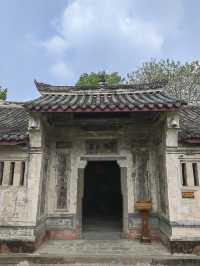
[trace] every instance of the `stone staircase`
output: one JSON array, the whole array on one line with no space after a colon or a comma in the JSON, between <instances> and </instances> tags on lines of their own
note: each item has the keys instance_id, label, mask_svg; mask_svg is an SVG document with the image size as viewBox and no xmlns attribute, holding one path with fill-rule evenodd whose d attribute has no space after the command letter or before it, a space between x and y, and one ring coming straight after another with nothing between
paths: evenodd
<instances>
[{"instance_id":1,"label":"stone staircase","mask_svg":"<svg viewBox=\"0 0 200 266\"><path fill-rule=\"evenodd\" d=\"M91 240L117 240L121 239L121 226L119 222L117 220L113 219L107 219L95 218L91 219L91 218L87 220L83 227L82 239Z\"/></svg>"},{"instance_id":2,"label":"stone staircase","mask_svg":"<svg viewBox=\"0 0 200 266\"><path fill-rule=\"evenodd\" d=\"M187 255L181 254L173 255L159 242L154 242L149 245L140 243L140 241L136 241L121 238L120 227L111 223L103 223L99 220L94 223L87 223L84 227L82 238L81 240L73 240L69 241L63 240L53 240L45 242L34 254L5 254L0 255L0 265L9 266L48 266L58 265L79 266L127 266L131 265L136 266L148 266L155 265L159 266L163 265L176 266L200 266L200 258L194 255Z\"/></svg>"}]
</instances>

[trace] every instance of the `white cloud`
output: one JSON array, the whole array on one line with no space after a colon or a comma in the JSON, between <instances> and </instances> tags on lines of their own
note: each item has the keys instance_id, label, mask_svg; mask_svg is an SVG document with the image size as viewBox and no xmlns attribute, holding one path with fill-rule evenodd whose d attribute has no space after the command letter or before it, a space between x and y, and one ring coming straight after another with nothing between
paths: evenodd
<instances>
[{"instance_id":1,"label":"white cloud","mask_svg":"<svg viewBox=\"0 0 200 266\"><path fill-rule=\"evenodd\" d=\"M41 42L41 45L45 47L43 48L46 48L49 53L54 53L56 55L60 55L58 54L62 55L63 53L67 48L65 40L61 37L57 35L56 35L54 36L50 39L51 40Z\"/></svg>"},{"instance_id":2,"label":"white cloud","mask_svg":"<svg viewBox=\"0 0 200 266\"><path fill-rule=\"evenodd\" d=\"M142 6L139 11L136 7L137 0L73 0L65 9L61 17L57 21L56 30L55 35L48 40L42 42L42 46L51 54L56 63L50 67L52 72L58 79L64 77L65 73L71 83L73 80L75 72L77 77L81 72L103 70L125 72L129 71L137 64L143 60L160 55L165 41L165 33L166 21L163 19L163 24L156 21L154 16L151 18L144 15ZM173 1L169 0L166 5L173 9ZM165 5L163 0L161 4L158 0L151 0L155 3L156 1L160 6ZM58 57L60 61L57 64Z\"/></svg>"},{"instance_id":3,"label":"white cloud","mask_svg":"<svg viewBox=\"0 0 200 266\"><path fill-rule=\"evenodd\" d=\"M125 39L129 40L133 47L138 47L142 48L143 47L148 50L157 52L161 49L163 42L163 37L150 23L146 23L142 21L136 19L132 19L128 17L121 20L120 21L120 25L119 23L121 33L124 37Z\"/></svg>"},{"instance_id":4,"label":"white cloud","mask_svg":"<svg viewBox=\"0 0 200 266\"><path fill-rule=\"evenodd\" d=\"M60 79L62 80L60 81L66 81L73 76L73 72L70 69L65 63L61 61L62 62L58 62L54 64L50 67L50 71L52 74Z\"/></svg>"}]
</instances>

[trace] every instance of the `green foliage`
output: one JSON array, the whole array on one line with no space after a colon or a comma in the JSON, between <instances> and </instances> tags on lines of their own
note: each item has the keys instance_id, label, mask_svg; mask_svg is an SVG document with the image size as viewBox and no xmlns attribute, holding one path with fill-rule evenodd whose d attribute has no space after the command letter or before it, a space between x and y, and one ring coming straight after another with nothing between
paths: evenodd
<instances>
[{"instance_id":1,"label":"green foliage","mask_svg":"<svg viewBox=\"0 0 200 266\"><path fill-rule=\"evenodd\" d=\"M2 89L0 86L0 100L6 100L7 96L7 89Z\"/></svg>"},{"instance_id":2,"label":"green foliage","mask_svg":"<svg viewBox=\"0 0 200 266\"><path fill-rule=\"evenodd\" d=\"M123 78L116 72L115 72L108 74L104 71L96 73L92 72L88 74L89 73L83 73L80 77L76 85L81 86L95 86L99 84L101 82L105 82L109 85L113 85L120 84L124 82L124 78Z\"/></svg>"},{"instance_id":3,"label":"green foliage","mask_svg":"<svg viewBox=\"0 0 200 266\"><path fill-rule=\"evenodd\" d=\"M146 62L140 67L135 71L129 74L128 75L128 83L132 84L133 83L143 83L160 82L164 80L168 82L166 86L166 90L172 95L180 99L183 99L189 102L200 102L200 61L194 61L190 63L181 64L179 61L169 60L170 59L157 61L158 60L152 59L150 62Z\"/></svg>"},{"instance_id":4,"label":"green foliage","mask_svg":"<svg viewBox=\"0 0 200 266\"><path fill-rule=\"evenodd\" d=\"M181 63L181 62L168 59L165 60L163 59L160 60L152 59L150 61L142 64L143 65L127 75L128 78L127 81L118 74L118 72L114 72L110 74L108 74L104 71L96 73L93 72L89 74L85 73L81 75L76 85L83 86L97 85L101 82L105 82L110 85L122 84L126 82L129 84L146 83L153 83L158 82L167 81L167 85L165 87L166 91L173 96L179 99L182 99L192 103L200 103L200 61L194 61L190 63Z\"/></svg>"}]
</instances>

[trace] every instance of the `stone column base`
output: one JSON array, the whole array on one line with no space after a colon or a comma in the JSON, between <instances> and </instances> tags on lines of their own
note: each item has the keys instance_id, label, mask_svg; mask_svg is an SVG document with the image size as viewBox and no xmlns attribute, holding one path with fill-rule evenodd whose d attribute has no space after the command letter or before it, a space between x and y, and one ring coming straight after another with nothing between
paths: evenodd
<instances>
[{"instance_id":1,"label":"stone column base","mask_svg":"<svg viewBox=\"0 0 200 266\"><path fill-rule=\"evenodd\" d=\"M133 229L129 229L126 238L134 240L137 239L141 239L141 228L135 228ZM151 231L151 239L155 241L159 241L160 239L160 235L158 230L153 229L149 230Z\"/></svg>"},{"instance_id":2,"label":"stone column base","mask_svg":"<svg viewBox=\"0 0 200 266\"><path fill-rule=\"evenodd\" d=\"M48 229L46 232L46 238L49 240L75 240L80 238L80 232L79 228L75 229Z\"/></svg>"},{"instance_id":3,"label":"stone column base","mask_svg":"<svg viewBox=\"0 0 200 266\"><path fill-rule=\"evenodd\" d=\"M0 243L0 253L31 253L35 251L36 249L36 244L35 242L27 241L15 240L11 241L7 240L1 240Z\"/></svg>"},{"instance_id":4,"label":"stone column base","mask_svg":"<svg viewBox=\"0 0 200 266\"><path fill-rule=\"evenodd\" d=\"M77 229L49 229L38 234L35 241L23 240L0 240L0 253L32 253L37 250L40 245L49 240L72 240L79 239L80 237L80 232L79 228L75 228Z\"/></svg>"},{"instance_id":5,"label":"stone column base","mask_svg":"<svg viewBox=\"0 0 200 266\"><path fill-rule=\"evenodd\" d=\"M169 241L169 246L171 254L176 253L193 254L200 255L200 241Z\"/></svg>"}]
</instances>

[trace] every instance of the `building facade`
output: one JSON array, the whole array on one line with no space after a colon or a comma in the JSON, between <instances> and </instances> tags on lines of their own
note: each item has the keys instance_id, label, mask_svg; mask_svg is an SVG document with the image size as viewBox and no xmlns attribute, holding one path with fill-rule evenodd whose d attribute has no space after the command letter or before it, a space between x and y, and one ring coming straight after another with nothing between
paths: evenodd
<instances>
[{"instance_id":1,"label":"building facade","mask_svg":"<svg viewBox=\"0 0 200 266\"><path fill-rule=\"evenodd\" d=\"M151 206L149 213L149 225L152 239L160 240L173 252L191 253L195 247L200 244L200 189L199 185L200 161L200 109L166 95L159 84L129 85L109 86L102 84L96 87L82 87L56 86L35 82L41 96L37 99L23 103L1 101L0 106L0 201L0 252L8 251L15 252L32 252L44 241L51 239L59 239L70 240L82 238L88 221L92 224L94 220L100 217L102 221L112 220L117 225L122 237L133 239L138 239L141 235L141 213L137 208L137 202L149 202Z\"/></svg>"}]
</instances>

